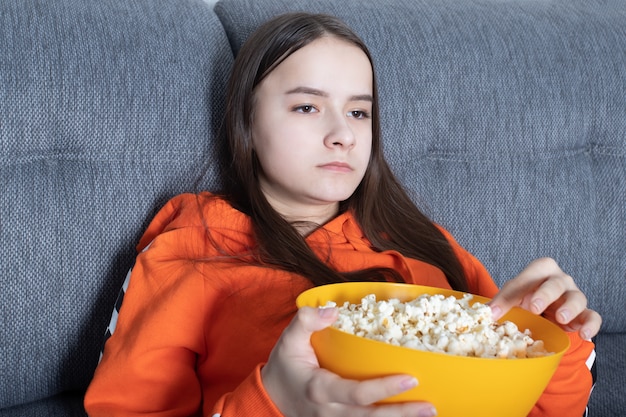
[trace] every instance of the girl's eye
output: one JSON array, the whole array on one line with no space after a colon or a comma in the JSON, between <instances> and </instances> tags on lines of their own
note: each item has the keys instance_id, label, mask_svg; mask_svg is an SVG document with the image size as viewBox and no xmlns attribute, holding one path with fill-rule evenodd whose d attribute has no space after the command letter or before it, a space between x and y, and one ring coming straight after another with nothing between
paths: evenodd
<instances>
[{"instance_id":1,"label":"girl's eye","mask_svg":"<svg viewBox=\"0 0 626 417\"><path fill-rule=\"evenodd\" d=\"M349 116L350 116L357 119L365 119L370 117L370 114L365 111L359 110L354 110L349 112Z\"/></svg>"},{"instance_id":2,"label":"girl's eye","mask_svg":"<svg viewBox=\"0 0 626 417\"><path fill-rule=\"evenodd\" d=\"M301 113L311 113L315 111L316 110L314 106L312 105L301 105L294 108L295 111Z\"/></svg>"}]
</instances>

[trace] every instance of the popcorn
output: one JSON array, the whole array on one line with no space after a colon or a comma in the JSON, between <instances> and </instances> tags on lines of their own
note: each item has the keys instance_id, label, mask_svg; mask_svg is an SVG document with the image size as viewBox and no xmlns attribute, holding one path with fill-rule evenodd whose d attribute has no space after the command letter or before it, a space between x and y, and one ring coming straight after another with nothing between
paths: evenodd
<instances>
[{"instance_id":1,"label":"popcorn","mask_svg":"<svg viewBox=\"0 0 626 417\"><path fill-rule=\"evenodd\" d=\"M465 294L461 300L452 296L446 297L440 294L430 295L424 294L409 302L401 302L397 299L393 299L377 301L373 293L362 298L360 304L345 303L339 307L339 315L333 327L351 334L396 345L422 350L464 356L488 358L529 358L550 355L545 349L542 341L533 339L529 330L520 331L513 322L507 321L500 323L493 320L490 307L485 304L477 302L470 306L472 294ZM325 307L337 307L336 303L328 302Z\"/></svg>"}]
</instances>

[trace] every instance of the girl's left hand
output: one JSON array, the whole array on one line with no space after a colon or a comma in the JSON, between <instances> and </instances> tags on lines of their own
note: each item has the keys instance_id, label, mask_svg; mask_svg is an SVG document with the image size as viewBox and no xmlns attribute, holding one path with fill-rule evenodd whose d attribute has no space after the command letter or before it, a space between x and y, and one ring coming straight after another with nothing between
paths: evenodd
<instances>
[{"instance_id":1,"label":"girl's left hand","mask_svg":"<svg viewBox=\"0 0 626 417\"><path fill-rule=\"evenodd\" d=\"M541 258L532 262L516 277L505 283L500 291L489 304L492 310L494 319L500 319L511 307L518 306L536 314L541 314L568 332L578 331L582 338L588 340L597 334L600 328L602 320L600 315L595 311L587 308L587 298L580 290L570 276L563 272L555 261L549 258Z\"/></svg>"}]
</instances>

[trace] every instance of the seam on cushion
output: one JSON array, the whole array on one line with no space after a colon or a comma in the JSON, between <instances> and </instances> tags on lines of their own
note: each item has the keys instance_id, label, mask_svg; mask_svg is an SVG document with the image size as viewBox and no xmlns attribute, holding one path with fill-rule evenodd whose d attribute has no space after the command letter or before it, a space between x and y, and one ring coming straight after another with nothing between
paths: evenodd
<instances>
[{"instance_id":1,"label":"seam on cushion","mask_svg":"<svg viewBox=\"0 0 626 417\"><path fill-rule=\"evenodd\" d=\"M591 153L596 154L613 156L622 157L626 157L626 148L622 148L615 146L602 145L596 144L591 144L590 149Z\"/></svg>"},{"instance_id":2,"label":"seam on cushion","mask_svg":"<svg viewBox=\"0 0 626 417\"><path fill-rule=\"evenodd\" d=\"M33 154L16 158L0 157L0 164L3 166L9 166L22 165L44 161L53 161L57 160L106 162L115 162L126 161L130 159L137 161L169 162L173 161L178 162L182 161L188 162L190 157L195 156L206 156L205 152L178 152L166 151L161 153L153 154L146 152L121 152L113 153L109 152L105 155L70 153L51 153ZM147 157L152 155L149 159Z\"/></svg>"},{"instance_id":3,"label":"seam on cushion","mask_svg":"<svg viewBox=\"0 0 626 417\"><path fill-rule=\"evenodd\" d=\"M591 144L588 146L574 149L558 150L548 150L540 152L515 152L507 153L503 152L490 154L456 151L431 151L423 157L426 159L455 162L496 162L504 160L542 160L565 159L587 154L608 155L621 157L626 156L626 150L615 146L610 146L595 144Z\"/></svg>"}]
</instances>

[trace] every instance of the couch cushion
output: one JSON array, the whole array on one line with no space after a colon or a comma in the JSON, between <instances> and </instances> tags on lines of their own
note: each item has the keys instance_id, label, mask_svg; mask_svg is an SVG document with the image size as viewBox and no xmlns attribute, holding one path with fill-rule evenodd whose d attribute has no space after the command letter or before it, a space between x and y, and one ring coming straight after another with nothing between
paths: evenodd
<instances>
[{"instance_id":1,"label":"couch cushion","mask_svg":"<svg viewBox=\"0 0 626 417\"><path fill-rule=\"evenodd\" d=\"M134 246L153 213L172 195L194 189L194 183L204 169L208 169L206 187L214 187L219 166L205 163L213 158L216 151L215 132L222 117L223 94L232 56L225 34L210 6L203 1L127 0L7 0L0 2L0 214L0 297L0 408L42 398L62 391L85 390L97 362L100 345L119 286L134 257Z\"/></svg>"},{"instance_id":2,"label":"couch cushion","mask_svg":"<svg viewBox=\"0 0 626 417\"><path fill-rule=\"evenodd\" d=\"M66 395L60 395L43 399L30 403L17 405L12 407L0 409L0 417L60 417L86 417L87 415L83 405L83 395L79 392Z\"/></svg>"},{"instance_id":3,"label":"couch cushion","mask_svg":"<svg viewBox=\"0 0 626 417\"><path fill-rule=\"evenodd\" d=\"M257 24L283 11L305 10L339 15L365 39L374 57L381 96L381 113L385 150L392 167L422 207L447 228L488 267L499 285L511 278L533 259L551 255L574 277L590 299L590 304L604 315L604 331L625 331L626 265L626 140L626 35L624 31L626 4L621 0L576 0L505 2L500 0L470 1L448 0L425 1L405 0L376 2L283 0L277 1L222 0L214 7L223 22L235 52Z\"/></svg>"}]
</instances>

